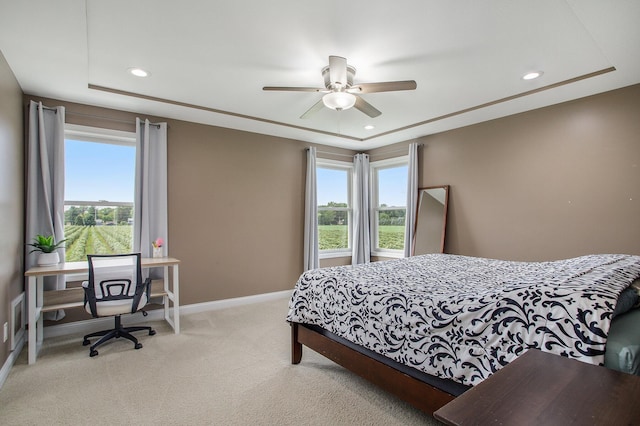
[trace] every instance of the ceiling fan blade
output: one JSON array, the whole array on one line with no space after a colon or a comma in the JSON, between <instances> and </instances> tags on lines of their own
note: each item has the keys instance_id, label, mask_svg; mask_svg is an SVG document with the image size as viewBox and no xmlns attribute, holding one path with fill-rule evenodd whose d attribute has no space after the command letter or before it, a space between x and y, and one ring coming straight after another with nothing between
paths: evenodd
<instances>
[{"instance_id":1,"label":"ceiling fan blade","mask_svg":"<svg viewBox=\"0 0 640 426\"><path fill-rule=\"evenodd\" d=\"M290 91L313 92L328 92L328 90L324 88L304 87L287 87L269 86L265 86L262 90L269 91Z\"/></svg>"},{"instance_id":2,"label":"ceiling fan blade","mask_svg":"<svg viewBox=\"0 0 640 426\"><path fill-rule=\"evenodd\" d=\"M354 107L365 114L372 118L374 118L382 114L381 112L374 107L359 96L356 96L356 101Z\"/></svg>"},{"instance_id":3,"label":"ceiling fan blade","mask_svg":"<svg viewBox=\"0 0 640 426\"><path fill-rule=\"evenodd\" d=\"M386 92L391 91L414 90L418 87L414 80L410 80L408 81L396 81L388 82L368 83L364 83L358 84L352 87L348 90L349 92L360 93L367 93Z\"/></svg>"},{"instance_id":4,"label":"ceiling fan blade","mask_svg":"<svg viewBox=\"0 0 640 426\"><path fill-rule=\"evenodd\" d=\"M330 81L335 88L336 86L345 87L347 86L347 62L345 58L337 56L329 56L329 63Z\"/></svg>"},{"instance_id":5,"label":"ceiling fan blade","mask_svg":"<svg viewBox=\"0 0 640 426\"><path fill-rule=\"evenodd\" d=\"M318 111L324 107L323 100L321 99L310 108L299 118L304 119L305 119L309 118Z\"/></svg>"}]
</instances>

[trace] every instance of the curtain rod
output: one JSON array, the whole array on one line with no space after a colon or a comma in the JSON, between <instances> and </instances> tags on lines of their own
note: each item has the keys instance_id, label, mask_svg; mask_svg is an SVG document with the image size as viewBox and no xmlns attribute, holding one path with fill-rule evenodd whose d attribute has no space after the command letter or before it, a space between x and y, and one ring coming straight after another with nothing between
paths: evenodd
<instances>
[{"instance_id":1,"label":"curtain rod","mask_svg":"<svg viewBox=\"0 0 640 426\"><path fill-rule=\"evenodd\" d=\"M331 155L338 156L349 157L353 157L353 155L348 154L336 153L325 151L321 151L317 150L316 152L319 154ZM376 157L378 155L383 155L406 151L406 149L397 148L397 149L382 152L376 153L375 152ZM418 148L423 147L424 144L420 143L422 144L418 144ZM307 150L309 149L308 147Z\"/></svg>"},{"instance_id":2,"label":"curtain rod","mask_svg":"<svg viewBox=\"0 0 640 426\"><path fill-rule=\"evenodd\" d=\"M321 154L337 156L349 157L349 158L353 157L353 155L340 153L334 153L326 151L315 151L319 154Z\"/></svg>"},{"instance_id":3,"label":"curtain rod","mask_svg":"<svg viewBox=\"0 0 640 426\"><path fill-rule=\"evenodd\" d=\"M376 156L391 154L398 152L404 152L407 156L408 154L408 147L406 148L397 148L392 150L380 152L376 152L375 155ZM418 144L418 148L423 147L424 144L420 143L422 144Z\"/></svg>"},{"instance_id":4,"label":"curtain rod","mask_svg":"<svg viewBox=\"0 0 640 426\"><path fill-rule=\"evenodd\" d=\"M57 114L57 108L50 107L43 105L37 104L37 107L40 108L42 106L43 109L50 110Z\"/></svg>"},{"instance_id":5,"label":"curtain rod","mask_svg":"<svg viewBox=\"0 0 640 426\"><path fill-rule=\"evenodd\" d=\"M109 121L124 123L129 124L135 124L135 120L133 123L127 119L122 119L105 116L75 112L73 111L67 111L66 113L70 115L74 115L84 117L92 118ZM154 123L150 122L150 125L160 127L160 123Z\"/></svg>"}]
</instances>

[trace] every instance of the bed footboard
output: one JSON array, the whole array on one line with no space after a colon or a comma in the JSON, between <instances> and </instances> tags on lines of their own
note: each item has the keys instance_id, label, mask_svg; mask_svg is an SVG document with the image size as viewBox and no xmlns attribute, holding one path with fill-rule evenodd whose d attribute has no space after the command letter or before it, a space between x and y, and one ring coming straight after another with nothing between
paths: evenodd
<instances>
[{"instance_id":1,"label":"bed footboard","mask_svg":"<svg viewBox=\"0 0 640 426\"><path fill-rule=\"evenodd\" d=\"M300 363L302 355L302 345L306 346L374 384L406 401L422 411L431 414L455 398L455 396L406 374L382 362L372 358L328 337L317 331L298 323L291 323L292 351L292 364Z\"/></svg>"}]
</instances>

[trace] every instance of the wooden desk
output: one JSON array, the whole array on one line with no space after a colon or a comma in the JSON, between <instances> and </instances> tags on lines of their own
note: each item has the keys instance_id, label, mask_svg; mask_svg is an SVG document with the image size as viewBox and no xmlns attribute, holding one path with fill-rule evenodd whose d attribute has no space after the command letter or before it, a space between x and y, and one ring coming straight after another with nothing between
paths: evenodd
<instances>
[{"instance_id":1,"label":"wooden desk","mask_svg":"<svg viewBox=\"0 0 640 426\"><path fill-rule=\"evenodd\" d=\"M637 401L640 396L640 377L627 374L536 350L530 350L517 359L482 382L435 412L433 417L449 425L484 425L488 424L505 425L617 425L640 424L640 406Z\"/></svg>"},{"instance_id":2,"label":"wooden desk","mask_svg":"<svg viewBox=\"0 0 640 426\"><path fill-rule=\"evenodd\" d=\"M43 277L48 276L75 274L88 274L88 261L62 263L51 266L39 266L33 267L26 271L25 275L28 279L27 319L28 329L28 364L34 364L43 340L43 322L42 313L59 309L82 306L83 296L83 289L69 289L43 292ZM163 296L164 318L172 327L177 335L180 331L179 312L179 260L174 258L167 257L163 258L142 258L142 268L164 268L164 279L160 282L153 282L151 296ZM172 275L170 280L169 269L171 268Z\"/></svg>"}]
</instances>

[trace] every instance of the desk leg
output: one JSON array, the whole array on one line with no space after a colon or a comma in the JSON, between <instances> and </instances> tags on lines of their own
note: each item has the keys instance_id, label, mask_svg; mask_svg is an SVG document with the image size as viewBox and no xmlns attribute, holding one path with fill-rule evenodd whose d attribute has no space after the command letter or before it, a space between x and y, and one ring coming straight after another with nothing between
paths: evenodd
<instances>
[{"instance_id":1,"label":"desk leg","mask_svg":"<svg viewBox=\"0 0 640 426\"><path fill-rule=\"evenodd\" d=\"M168 288L170 283L168 266L164 266L164 278L163 282L164 286L164 290L167 295L163 297L164 307L164 318L174 329L175 334L179 334L180 330L179 303L179 276L178 265L170 265L173 273L172 277L173 285L172 289ZM173 319L170 314L171 310L173 310ZM169 302L173 303L171 307L169 306Z\"/></svg>"},{"instance_id":2,"label":"desk leg","mask_svg":"<svg viewBox=\"0 0 640 426\"><path fill-rule=\"evenodd\" d=\"M36 346L37 348L36 334L36 277L31 275L28 279L28 363L31 364L35 363L36 359Z\"/></svg>"},{"instance_id":3,"label":"desk leg","mask_svg":"<svg viewBox=\"0 0 640 426\"><path fill-rule=\"evenodd\" d=\"M174 298L173 303L174 315L174 319L175 329L174 327L175 334L180 334L180 315L179 311L180 307L179 300L179 271L177 263L176 265L173 265L173 288Z\"/></svg>"},{"instance_id":4,"label":"desk leg","mask_svg":"<svg viewBox=\"0 0 640 426\"><path fill-rule=\"evenodd\" d=\"M165 266L163 269L163 286L166 294L163 297L163 303L164 319L171 325L173 325L170 317L169 302L170 298L169 297L169 267Z\"/></svg>"},{"instance_id":5,"label":"desk leg","mask_svg":"<svg viewBox=\"0 0 640 426\"><path fill-rule=\"evenodd\" d=\"M40 352L39 351L42 345L43 339L43 332L44 328L43 324L44 316L40 309L44 306L43 305L44 277L40 276L36 281L36 324L36 352Z\"/></svg>"}]
</instances>

